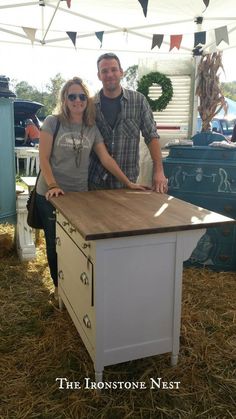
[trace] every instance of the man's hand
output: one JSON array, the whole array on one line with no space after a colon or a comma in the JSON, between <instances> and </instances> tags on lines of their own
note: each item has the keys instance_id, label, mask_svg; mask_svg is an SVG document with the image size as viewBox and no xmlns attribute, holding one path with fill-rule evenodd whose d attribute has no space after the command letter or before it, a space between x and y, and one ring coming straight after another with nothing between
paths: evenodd
<instances>
[{"instance_id":1,"label":"man's hand","mask_svg":"<svg viewBox=\"0 0 236 419\"><path fill-rule=\"evenodd\" d=\"M154 174L153 179L153 191L160 193L167 193L168 189L168 180L165 176L163 172L158 173Z\"/></svg>"},{"instance_id":2,"label":"man's hand","mask_svg":"<svg viewBox=\"0 0 236 419\"><path fill-rule=\"evenodd\" d=\"M162 154L160 145L159 140L158 142L156 138L153 138L148 145L148 146L153 163L153 191L160 193L167 193L168 189L168 178L167 180L164 174L162 160Z\"/></svg>"}]
</instances>

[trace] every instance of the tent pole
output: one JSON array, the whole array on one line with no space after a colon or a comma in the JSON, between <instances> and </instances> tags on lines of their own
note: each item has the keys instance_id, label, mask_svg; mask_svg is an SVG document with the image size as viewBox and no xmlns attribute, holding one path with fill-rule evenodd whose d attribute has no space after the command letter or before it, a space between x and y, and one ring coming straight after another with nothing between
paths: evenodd
<instances>
[{"instance_id":1,"label":"tent pole","mask_svg":"<svg viewBox=\"0 0 236 419\"><path fill-rule=\"evenodd\" d=\"M44 21L44 7L41 7L42 11L41 9L41 35L43 38L44 34L44 28L45 30Z\"/></svg>"},{"instance_id":2,"label":"tent pole","mask_svg":"<svg viewBox=\"0 0 236 419\"><path fill-rule=\"evenodd\" d=\"M198 97L195 92L196 92L198 67L201 59L202 54L201 49L202 51L201 44L195 46L193 51L194 55L194 70L193 91L193 97L192 118L192 132L191 136L192 136L197 133L196 132L197 125L198 109ZM197 30L199 33L202 29L203 16L202 18L202 16L198 16L194 21L197 25Z\"/></svg>"},{"instance_id":3,"label":"tent pole","mask_svg":"<svg viewBox=\"0 0 236 419\"><path fill-rule=\"evenodd\" d=\"M192 131L191 135L192 137L195 133L196 135L197 126L198 108L198 97L196 94L197 78L198 66L201 59L201 56L194 56L194 73L193 78L194 76L193 85L193 98L192 117Z\"/></svg>"},{"instance_id":4,"label":"tent pole","mask_svg":"<svg viewBox=\"0 0 236 419\"><path fill-rule=\"evenodd\" d=\"M58 0L58 3L55 9L51 19L47 28L44 35L42 40L41 43L43 44L45 43L45 39L49 30L53 20L57 11L59 7L59 5L61 0Z\"/></svg>"}]
</instances>

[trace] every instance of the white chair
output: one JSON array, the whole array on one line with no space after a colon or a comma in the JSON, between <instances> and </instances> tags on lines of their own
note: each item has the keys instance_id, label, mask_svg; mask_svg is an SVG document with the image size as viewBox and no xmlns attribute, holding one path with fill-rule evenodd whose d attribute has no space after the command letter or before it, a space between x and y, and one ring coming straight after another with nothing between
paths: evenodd
<instances>
[{"instance_id":1,"label":"white chair","mask_svg":"<svg viewBox=\"0 0 236 419\"><path fill-rule=\"evenodd\" d=\"M29 174L32 176L34 169L35 164L36 166L36 172L38 175L39 169L39 150L34 148L20 147L15 147L16 165L16 171L18 175L19 173L19 159L25 159L24 164L25 172L26 176L29 176Z\"/></svg>"},{"instance_id":2,"label":"white chair","mask_svg":"<svg viewBox=\"0 0 236 419\"><path fill-rule=\"evenodd\" d=\"M37 175L39 171L39 151L37 149L33 149L31 153L30 166L30 176L33 176L34 171L34 167Z\"/></svg>"}]
</instances>

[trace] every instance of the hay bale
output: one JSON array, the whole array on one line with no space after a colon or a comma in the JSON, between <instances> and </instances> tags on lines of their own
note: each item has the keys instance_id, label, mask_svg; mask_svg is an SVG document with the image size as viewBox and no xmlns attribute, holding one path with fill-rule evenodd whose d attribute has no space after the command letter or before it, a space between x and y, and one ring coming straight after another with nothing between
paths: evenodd
<instances>
[{"instance_id":1,"label":"hay bale","mask_svg":"<svg viewBox=\"0 0 236 419\"><path fill-rule=\"evenodd\" d=\"M43 418L52 419L92 419L96 418L139 419L195 419L231 419L236 417L235 390L236 386L235 373L235 323L236 319L235 310L236 293L235 288L236 272L214 272L204 269L184 268L183 283L181 339L179 361L175 367L170 367L170 354L159 355L105 367L104 381L145 381L148 389L140 390L105 390L98 393L94 390L84 388L60 390L56 377L65 377L71 382L84 382L85 376L94 380L93 364L66 310L60 312L50 298L53 286L48 270L43 236L41 235L36 260L21 263L15 254L0 260L1 279L0 284L0 354L1 358L0 369L1 380L4 384L1 393L2 402L0 418L13 419ZM150 377L162 377L165 382L180 381L179 388L149 390ZM6 232L13 235L14 228L9 229L4 227Z\"/></svg>"},{"instance_id":2,"label":"hay bale","mask_svg":"<svg viewBox=\"0 0 236 419\"><path fill-rule=\"evenodd\" d=\"M11 253L14 248L14 241L11 234L7 233L0 233L0 257L3 257L9 255L9 253Z\"/></svg>"}]
</instances>

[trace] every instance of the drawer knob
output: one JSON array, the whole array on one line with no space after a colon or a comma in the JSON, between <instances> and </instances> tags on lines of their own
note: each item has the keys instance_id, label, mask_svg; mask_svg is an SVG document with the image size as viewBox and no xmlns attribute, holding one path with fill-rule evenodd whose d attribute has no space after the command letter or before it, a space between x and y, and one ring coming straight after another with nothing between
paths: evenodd
<instances>
[{"instance_id":1,"label":"drawer knob","mask_svg":"<svg viewBox=\"0 0 236 419\"><path fill-rule=\"evenodd\" d=\"M68 221L63 221L62 223L62 227L63 225L64 227L70 224L69 223Z\"/></svg>"},{"instance_id":2,"label":"drawer knob","mask_svg":"<svg viewBox=\"0 0 236 419\"><path fill-rule=\"evenodd\" d=\"M230 236L231 232L231 230L224 228L226 229L222 230L222 235L225 237Z\"/></svg>"},{"instance_id":3,"label":"drawer knob","mask_svg":"<svg viewBox=\"0 0 236 419\"><path fill-rule=\"evenodd\" d=\"M81 282L85 285L89 285L89 280L87 274L84 272L82 272L80 276L80 278Z\"/></svg>"},{"instance_id":4,"label":"drawer knob","mask_svg":"<svg viewBox=\"0 0 236 419\"><path fill-rule=\"evenodd\" d=\"M77 231L76 230L74 227L70 227L69 231L72 235L72 233Z\"/></svg>"},{"instance_id":5,"label":"drawer knob","mask_svg":"<svg viewBox=\"0 0 236 419\"><path fill-rule=\"evenodd\" d=\"M224 208L225 211L229 213L231 213L233 209L234 208L230 205L225 205Z\"/></svg>"},{"instance_id":6,"label":"drawer knob","mask_svg":"<svg viewBox=\"0 0 236 419\"><path fill-rule=\"evenodd\" d=\"M90 329L91 327L91 322L87 314L85 316L84 314L83 321L84 325L88 328Z\"/></svg>"},{"instance_id":7,"label":"drawer knob","mask_svg":"<svg viewBox=\"0 0 236 419\"><path fill-rule=\"evenodd\" d=\"M223 262L227 262L230 258L230 256L228 255L224 255L222 254L218 256L218 259Z\"/></svg>"},{"instance_id":8,"label":"drawer knob","mask_svg":"<svg viewBox=\"0 0 236 419\"><path fill-rule=\"evenodd\" d=\"M64 280L64 275L62 270L61 269L58 273L58 277L60 280Z\"/></svg>"},{"instance_id":9,"label":"drawer knob","mask_svg":"<svg viewBox=\"0 0 236 419\"><path fill-rule=\"evenodd\" d=\"M82 246L83 249L90 248L90 244L88 243L83 243Z\"/></svg>"},{"instance_id":10,"label":"drawer knob","mask_svg":"<svg viewBox=\"0 0 236 419\"><path fill-rule=\"evenodd\" d=\"M60 237L56 237L56 245L60 246L61 244L61 242Z\"/></svg>"}]
</instances>

